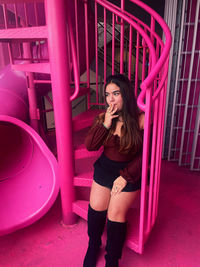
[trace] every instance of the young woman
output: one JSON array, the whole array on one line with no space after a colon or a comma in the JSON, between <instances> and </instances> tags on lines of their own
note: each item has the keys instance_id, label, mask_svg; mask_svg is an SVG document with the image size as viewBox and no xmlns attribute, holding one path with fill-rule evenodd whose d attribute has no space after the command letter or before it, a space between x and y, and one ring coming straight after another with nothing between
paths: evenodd
<instances>
[{"instance_id":1,"label":"young woman","mask_svg":"<svg viewBox=\"0 0 200 267\"><path fill-rule=\"evenodd\" d=\"M117 267L119 259L121 258L122 250L126 235L126 227L127 229L126 216L127 212L135 199L140 188L141 182L142 156L142 127L144 118L143 114L139 114L133 90L128 79L124 76L120 74L108 77L105 87L105 99L108 106L106 112L101 114L96 118L94 123L87 135L85 141L86 148L90 151L98 150L103 145L104 151L98 160L94 163L94 180L91 188L89 209L88 210L88 229L89 243L83 266L86 267L95 267L99 250L101 243L101 238L107 217L107 226L106 263L106 267Z\"/></svg>"}]
</instances>

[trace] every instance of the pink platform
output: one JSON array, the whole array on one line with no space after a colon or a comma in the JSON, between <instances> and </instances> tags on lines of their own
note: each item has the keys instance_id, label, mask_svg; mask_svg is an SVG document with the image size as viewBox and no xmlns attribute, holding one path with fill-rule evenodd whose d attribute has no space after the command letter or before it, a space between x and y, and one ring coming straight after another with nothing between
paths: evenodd
<instances>
[{"instance_id":1,"label":"pink platform","mask_svg":"<svg viewBox=\"0 0 200 267\"><path fill-rule=\"evenodd\" d=\"M28 125L21 120L27 120L28 108L25 101L27 97L26 92L26 82L24 73L12 71L9 65L0 74L0 142L0 194L1 198L0 205L0 235L8 234L13 231L26 226L36 221L47 212L52 205L56 198L59 190L58 173L58 165L55 158L39 135Z\"/></svg>"}]
</instances>

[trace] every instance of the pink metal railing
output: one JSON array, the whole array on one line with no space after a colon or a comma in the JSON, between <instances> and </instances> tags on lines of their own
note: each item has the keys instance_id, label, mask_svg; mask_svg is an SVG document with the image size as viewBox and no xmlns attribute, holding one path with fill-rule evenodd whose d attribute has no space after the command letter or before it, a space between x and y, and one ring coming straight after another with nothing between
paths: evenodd
<instances>
[{"instance_id":1,"label":"pink metal railing","mask_svg":"<svg viewBox=\"0 0 200 267\"><path fill-rule=\"evenodd\" d=\"M95 40L96 62L96 102L90 103L90 105L105 105L99 98L99 93L98 80L100 61L99 63L98 38L98 6L103 7L103 14L102 18L104 26L104 49L103 76L104 83L108 74L115 72L114 64L116 52L116 46L115 25L120 24L121 28L119 57L120 59L120 72L124 74L124 43L125 31L129 28L129 42L128 71L127 76L130 78L135 75L133 81L135 85L135 91L137 96L140 83L141 92L138 98L138 105L145 113L144 139L143 154L143 160L142 183L140 213L138 252L142 253L144 243L148 236L155 222L157 214L158 200L160 177L161 154L162 146L162 137L164 121L165 100L168 66L168 59L171 43L171 36L168 28L164 21L156 12L140 1L130 1L139 6L150 15L150 26L145 24L137 18L124 10L124 2L123 0L120 8L106 1L100 0L95 0ZM111 70L108 70L107 63L107 54L110 52L106 34L108 19L107 13L112 13L112 65ZM156 32L156 25L160 25L165 36L165 44L161 38ZM131 61L132 53L132 40L135 40L135 61ZM150 173L149 186L148 185L148 169ZM151 145L150 149L150 133L152 130ZM139 62L142 58L142 64ZM149 168L149 161L151 162Z\"/></svg>"},{"instance_id":2,"label":"pink metal railing","mask_svg":"<svg viewBox=\"0 0 200 267\"><path fill-rule=\"evenodd\" d=\"M8 0L10 1L0 1L0 3L3 9L3 16L0 21L1 29L8 29L25 27L40 26L45 25L44 6L44 0L30 1L14 1ZM33 45L35 46L33 51L31 57L25 56L19 42L9 42L8 45L11 63L14 64L16 60L22 60L26 61L26 60L34 62L47 61L49 57L47 57L42 54L42 49L44 52L44 43L42 46L40 41ZM8 18L8 14L10 18L11 13L12 15L13 13L12 20Z\"/></svg>"},{"instance_id":3,"label":"pink metal railing","mask_svg":"<svg viewBox=\"0 0 200 267\"><path fill-rule=\"evenodd\" d=\"M160 42L160 38L156 38L156 48L157 62L154 68L149 73L148 77L142 82L141 86L142 92L138 99L138 105L145 113L144 139L143 154L143 165L142 180L141 201L140 223L139 242L139 250L142 251L143 241L149 233L155 222L157 212L160 177L161 156L162 146L162 141L164 121L165 99L167 79L168 63L168 59L171 43L171 36L167 26L160 16L140 1L131 1L136 3L151 14L151 37L153 42L155 37L153 35L155 28L155 19L161 25L166 39L165 45ZM148 171L147 173L149 158L149 145L150 127L151 119L153 124L151 159L150 174L149 196L147 204L146 198L147 192L147 181ZM146 95L146 104L144 104L144 99ZM153 112L153 118L151 118L151 112ZM158 45L159 41L160 48Z\"/></svg>"},{"instance_id":4,"label":"pink metal railing","mask_svg":"<svg viewBox=\"0 0 200 267\"><path fill-rule=\"evenodd\" d=\"M67 21L69 33L68 35L70 39L71 43L70 41L71 46L71 50L72 58L71 56L73 68L74 74L75 89L73 95L71 95L70 99L71 101L75 99L79 93L80 87L80 81L79 77L80 75L78 67L78 63L76 55L77 55L75 43L73 34L71 21L69 11L70 10L66 9L67 11Z\"/></svg>"},{"instance_id":5,"label":"pink metal railing","mask_svg":"<svg viewBox=\"0 0 200 267\"><path fill-rule=\"evenodd\" d=\"M36 26L41 26L45 24L44 16L41 20L41 16L42 10L44 15L44 9L41 9L43 1L39 0L41 1L36 1L31 3L31 1L23 2L25 1L0 1L0 5L2 2L3 13L3 17L1 18L1 22L2 28L12 30L10 29L16 28L21 29L25 27ZM41 52L39 55L31 50L34 42L26 40L28 41L19 42L19 39L14 42L8 42L8 50L11 64L15 64L16 62L23 61L30 65L33 61L39 62L41 59ZM27 78L27 82L29 102L29 111L31 122L32 127L37 131L39 131L38 121L39 117L39 111L37 105L37 98L35 88L35 84L34 77L33 73L26 71ZM39 51L41 51L41 46L40 41L38 43ZM38 10L38 3L40 6L40 10ZM36 46L35 42L34 44L35 48Z\"/></svg>"},{"instance_id":6,"label":"pink metal railing","mask_svg":"<svg viewBox=\"0 0 200 267\"><path fill-rule=\"evenodd\" d=\"M106 1L97 1L99 0L95 1L95 19L96 43L95 47L96 55L96 103L90 103L96 105L100 105L104 104L100 102L98 98L98 68L99 64L98 55L98 26L97 19L98 15L97 10L97 5L100 5L104 7L104 25L106 25L106 12L112 12L113 20L113 22L119 23L119 21L118 17L119 17L123 20L120 22L123 32L124 23L131 25L140 35L138 38L142 35L144 39L149 44L150 52L150 57L152 61L152 68L155 64L156 60L156 53L153 45L149 37L142 28L138 26L138 23L134 22L131 18L124 14L122 14L120 9L115 7L116 6L112 5ZM104 81L105 82L106 77L109 73L106 68L106 57L107 51L106 36L105 31L106 33L106 27L104 27ZM124 55L123 57L124 51L124 46L120 43L120 72L123 73ZM115 45L115 38L113 38L112 41L112 73L114 73L114 67ZM138 72L139 64L139 53L138 55L138 60L136 63L137 73L140 73ZM129 65L130 67L131 63L131 59L130 61L132 55L130 53L129 58ZM124 34L121 34L121 39L122 37L121 43L123 43L124 39ZM131 69L129 66L129 68L128 77L132 76L131 75ZM114 28L115 24L113 24L112 31L114 34ZM131 45L133 44L130 44L129 48L131 51ZM144 76L144 73L141 75ZM138 77L136 77L137 81Z\"/></svg>"}]
</instances>

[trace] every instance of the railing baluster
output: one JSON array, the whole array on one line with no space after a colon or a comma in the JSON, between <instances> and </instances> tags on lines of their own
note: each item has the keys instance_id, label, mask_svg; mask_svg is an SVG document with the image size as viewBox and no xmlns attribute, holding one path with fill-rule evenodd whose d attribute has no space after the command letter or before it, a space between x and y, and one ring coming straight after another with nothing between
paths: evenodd
<instances>
[{"instance_id":1,"label":"railing baluster","mask_svg":"<svg viewBox=\"0 0 200 267\"><path fill-rule=\"evenodd\" d=\"M75 25L76 39L76 43L77 53L78 69L80 73L80 65L79 50L79 42L78 27L78 13L77 4L77 0L75 0Z\"/></svg>"},{"instance_id":2,"label":"railing baluster","mask_svg":"<svg viewBox=\"0 0 200 267\"><path fill-rule=\"evenodd\" d=\"M143 38L142 39L143 54L142 67L142 82L143 82L145 78L146 66L146 44Z\"/></svg>"},{"instance_id":3,"label":"railing baluster","mask_svg":"<svg viewBox=\"0 0 200 267\"><path fill-rule=\"evenodd\" d=\"M88 1L86 1L88 0L84 1L84 6L85 22L85 38L86 54L86 65L87 81L87 86L89 89L90 85L90 77L89 60L89 42L88 37L89 39L88 26ZM88 108L90 105L90 96L88 95L87 99L88 103Z\"/></svg>"},{"instance_id":4,"label":"railing baluster","mask_svg":"<svg viewBox=\"0 0 200 267\"><path fill-rule=\"evenodd\" d=\"M18 17L17 6L18 5L14 4L14 11L15 17L16 27L19 27L18 22Z\"/></svg>"},{"instance_id":5,"label":"railing baluster","mask_svg":"<svg viewBox=\"0 0 200 267\"><path fill-rule=\"evenodd\" d=\"M98 90L98 22L97 18L98 14L97 2L95 2L95 54L96 58L95 56L96 62L96 103L99 103Z\"/></svg>"},{"instance_id":6,"label":"railing baluster","mask_svg":"<svg viewBox=\"0 0 200 267\"><path fill-rule=\"evenodd\" d=\"M14 9L15 19L15 24L17 25L15 25L17 29L19 27L18 18L17 5L15 4L13 5ZM22 56L20 44L17 44L19 56L21 59Z\"/></svg>"},{"instance_id":7,"label":"railing baluster","mask_svg":"<svg viewBox=\"0 0 200 267\"><path fill-rule=\"evenodd\" d=\"M116 15L112 14L112 75L114 75L115 71L115 16Z\"/></svg>"},{"instance_id":8,"label":"railing baluster","mask_svg":"<svg viewBox=\"0 0 200 267\"><path fill-rule=\"evenodd\" d=\"M107 70L107 65L106 67L107 57L106 59L107 55L107 31L106 33L107 29L107 25L106 14L106 10L104 7L104 84L106 84L106 78L107 74L106 76Z\"/></svg>"},{"instance_id":9,"label":"railing baluster","mask_svg":"<svg viewBox=\"0 0 200 267\"><path fill-rule=\"evenodd\" d=\"M8 29L9 28L8 21L7 6L6 4L3 4L3 9L4 21L5 29ZM12 44L8 43L8 51L9 55L10 63L13 64L13 57L12 48Z\"/></svg>"},{"instance_id":10,"label":"railing baluster","mask_svg":"<svg viewBox=\"0 0 200 267\"><path fill-rule=\"evenodd\" d=\"M27 9L27 5L28 4L24 3L24 7L25 17L25 27L28 27L28 18Z\"/></svg>"},{"instance_id":11,"label":"railing baluster","mask_svg":"<svg viewBox=\"0 0 200 267\"><path fill-rule=\"evenodd\" d=\"M8 29L8 23L7 10L7 5L5 4L3 4L3 11L4 19L5 29Z\"/></svg>"},{"instance_id":12,"label":"railing baluster","mask_svg":"<svg viewBox=\"0 0 200 267\"><path fill-rule=\"evenodd\" d=\"M121 27L120 42L120 73L123 74L124 70L124 23L122 19L121 18L121 22L120 25L121 23Z\"/></svg>"},{"instance_id":13,"label":"railing baluster","mask_svg":"<svg viewBox=\"0 0 200 267\"><path fill-rule=\"evenodd\" d=\"M129 55L128 64L129 62L128 67L128 77L130 81L131 79L131 74L132 60L132 40L133 36L132 32L132 28L130 25L129 30Z\"/></svg>"},{"instance_id":14,"label":"railing baluster","mask_svg":"<svg viewBox=\"0 0 200 267\"><path fill-rule=\"evenodd\" d=\"M34 13L36 26L39 26L38 17L37 7L37 3L35 1L34 3Z\"/></svg>"},{"instance_id":15,"label":"railing baluster","mask_svg":"<svg viewBox=\"0 0 200 267\"><path fill-rule=\"evenodd\" d=\"M139 32L137 32L137 36L136 47L136 57L135 72L135 96L139 95L138 94L138 85L139 69L139 53L140 39Z\"/></svg>"}]
</instances>

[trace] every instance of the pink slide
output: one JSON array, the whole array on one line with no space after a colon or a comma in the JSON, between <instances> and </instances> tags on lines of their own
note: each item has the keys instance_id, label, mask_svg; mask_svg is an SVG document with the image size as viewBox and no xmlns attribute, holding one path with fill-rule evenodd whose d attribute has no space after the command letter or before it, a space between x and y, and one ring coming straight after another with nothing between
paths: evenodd
<instances>
[{"instance_id":1,"label":"pink slide","mask_svg":"<svg viewBox=\"0 0 200 267\"><path fill-rule=\"evenodd\" d=\"M56 159L41 138L30 126L26 124L28 117L28 111L26 89L26 76L21 72L11 70L9 65L0 72L0 235L4 235L26 226L36 221L47 212L54 202L58 194L59 189L58 170L58 165Z\"/></svg>"}]
</instances>

